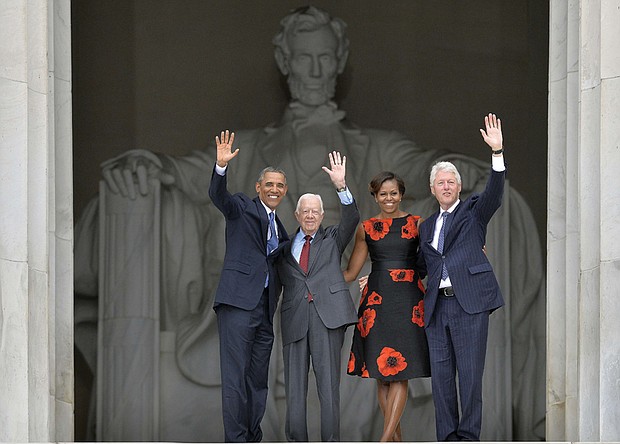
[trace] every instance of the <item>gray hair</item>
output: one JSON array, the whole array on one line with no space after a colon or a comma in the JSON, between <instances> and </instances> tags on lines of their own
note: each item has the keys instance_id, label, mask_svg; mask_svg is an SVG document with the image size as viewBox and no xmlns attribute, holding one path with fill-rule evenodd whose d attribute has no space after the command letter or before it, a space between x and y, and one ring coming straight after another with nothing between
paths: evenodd
<instances>
[{"instance_id":1,"label":"gray hair","mask_svg":"<svg viewBox=\"0 0 620 444\"><path fill-rule=\"evenodd\" d=\"M265 168L260 172L260 173L257 180L258 183L262 183L263 180L266 173L277 173L283 175L285 184L287 183L286 176L285 172L282 170L278 168L270 166L269 166Z\"/></svg>"},{"instance_id":2,"label":"gray hair","mask_svg":"<svg viewBox=\"0 0 620 444\"><path fill-rule=\"evenodd\" d=\"M436 176L438 172L442 171L454 174L458 184L460 185L462 181L461 180L461 176L458 170L454 164L450 162L446 161L441 161L434 164L431 171L430 176L430 186L432 187Z\"/></svg>"},{"instance_id":3,"label":"gray hair","mask_svg":"<svg viewBox=\"0 0 620 444\"><path fill-rule=\"evenodd\" d=\"M317 194L309 193L305 193L298 199L295 211L296 214L299 214L300 207L303 200L310 198L317 198L320 204L320 208L321 214L324 214L323 202L321 196Z\"/></svg>"},{"instance_id":4,"label":"gray hair","mask_svg":"<svg viewBox=\"0 0 620 444\"><path fill-rule=\"evenodd\" d=\"M294 10L286 16L280 21L281 29L279 33L273 38L272 42L276 48L276 58L279 56L285 59L289 58L290 50L287 39L290 33L307 32L314 31L320 27L328 25L334 33L338 41L337 56L339 60L347 54L349 45L349 41L346 35L346 23L340 19L335 17L332 18L326 11L313 6L304 6Z\"/></svg>"}]
</instances>

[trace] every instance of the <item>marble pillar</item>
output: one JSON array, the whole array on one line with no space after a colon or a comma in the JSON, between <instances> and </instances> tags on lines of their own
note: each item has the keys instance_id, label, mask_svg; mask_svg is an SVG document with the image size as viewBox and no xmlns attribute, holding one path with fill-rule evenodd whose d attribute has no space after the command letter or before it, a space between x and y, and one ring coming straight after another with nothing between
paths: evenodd
<instances>
[{"instance_id":1,"label":"marble pillar","mask_svg":"<svg viewBox=\"0 0 620 444\"><path fill-rule=\"evenodd\" d=\"M73 258L71 85L70 0L0 0L0 442L30 442L71 441L73 437Z\"/></svg>"},{"instance_id":2,"label":"marble pillar","mask_svg":"<svg viewBox=\"0 0 620 444\"><path fill-rule=\"evenodd\" d=\"M550 5L548 222L547 385L547 440L594 441L620 441L620 343L617 339L620 334L618 289L620 285L620 238L617 233L620 216L620 112L620 0L551 0Z\"/></svg>"}]
</instances>

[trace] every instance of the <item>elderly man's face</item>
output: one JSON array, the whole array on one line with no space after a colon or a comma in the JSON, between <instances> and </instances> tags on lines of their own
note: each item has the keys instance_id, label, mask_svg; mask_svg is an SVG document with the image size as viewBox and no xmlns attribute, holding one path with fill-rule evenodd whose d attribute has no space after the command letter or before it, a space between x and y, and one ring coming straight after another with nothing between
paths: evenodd
<instances>
[{"instance_id":1,"label":"elderly man's face","mask_svg":"<svg viewBox=\"0 0 620 444\"><path fill-rule=\"evenodd\" d=\"M289 36L289 48L291 52L289 62L290 73L287 79L293 99L309 106L318 106L326 103L335 96L336 80L338 72L338 62L337 55L338 41L330 27L326 25L314 31L297 33Z\"/></svg>"},{"instance_id":2,"label":"elderly man's face","mask_svg":"<svg viewBox=\"0 0 620 444\"><path fill-rule=\"evenodd\" d=\"M460 195L461 189L461 184L459 184L454 173L446 171L438 171L431 187L431 192L436 198L443 210L447 210L456 202Z\"/></svg>"},{"instance_id":3,"label":"elderly man's face","mask_svg":"<svg viewBox=\"0 0 620 444\"><path fill-rule=\"evenodd\" d=\"M295 216L303 232L308 235L313 235L318 229L323 219L324 215L321 211L321 206L318 198L309 196L302 199L299 205L299 211L295 212Z\"/></svg>"}]
</instances>

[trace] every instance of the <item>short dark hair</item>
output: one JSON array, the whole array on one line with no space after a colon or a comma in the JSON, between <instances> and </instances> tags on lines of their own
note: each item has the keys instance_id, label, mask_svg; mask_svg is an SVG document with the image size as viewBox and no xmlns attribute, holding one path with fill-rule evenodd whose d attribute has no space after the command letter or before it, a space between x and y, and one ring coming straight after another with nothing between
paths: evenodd
<instances>
[{"instance_id":1,"label":"short dark hair","mask_svg":"<svg viewBox=\"0 0 620 444\"><path fill-rule=\"evenodd\" d=\"M403 179L395 173L388 171L383 171L374 176L370 182L368 188L372 196L376 196L384 182L387 181L392 180L396 181L401 195L405 195L405 185Z\"/></svg>"},{"instance_id":2,"label":"short dark hair","mask_svg":"<svg viewBox=\"0 0 620 444\"><path fill-rule=\"evenodd\" d=\"M276 173L280 174L284 176L284 183L286 184L287 182L286 175L284 171L278 168L270 166L268 166L263 169L260 173L257 180L257 183L261 183L263 180L266 173Z\"/></svg>"}]
</instances>

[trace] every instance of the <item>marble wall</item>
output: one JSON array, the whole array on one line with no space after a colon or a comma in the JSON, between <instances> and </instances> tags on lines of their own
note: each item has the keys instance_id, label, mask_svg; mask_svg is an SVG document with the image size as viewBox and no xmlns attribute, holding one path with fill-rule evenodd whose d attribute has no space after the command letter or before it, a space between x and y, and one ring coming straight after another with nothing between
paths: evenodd
<instances>
[{"instance_id":1,"label":"marble wall","mask_svg":"<svg viewBox=\"0 0 620 444\"><path fill-rule=\"evenodd\" d=\"M620 29L620 0L567 2L556 0L550 2L549 133L548 208L547 375L547 440L564 439L579 441L620 441L620 344L616 339L620 333L617 317L620 310L617 293L620 283L620 242L617 234L620 211L620 176L616 173L620 160Z\"/></svg>"},{"instance_id":2,"label":"marble wall","mask_svg":"<svg viewBox=\"0 0 620 444\"><path fill-rule=\"evenodd\" d=\"M31 1L0 1L0 442L71 441L73 437L73 225L72 209L70 7L69 0Z\"/></svg>"}]
</instances>

